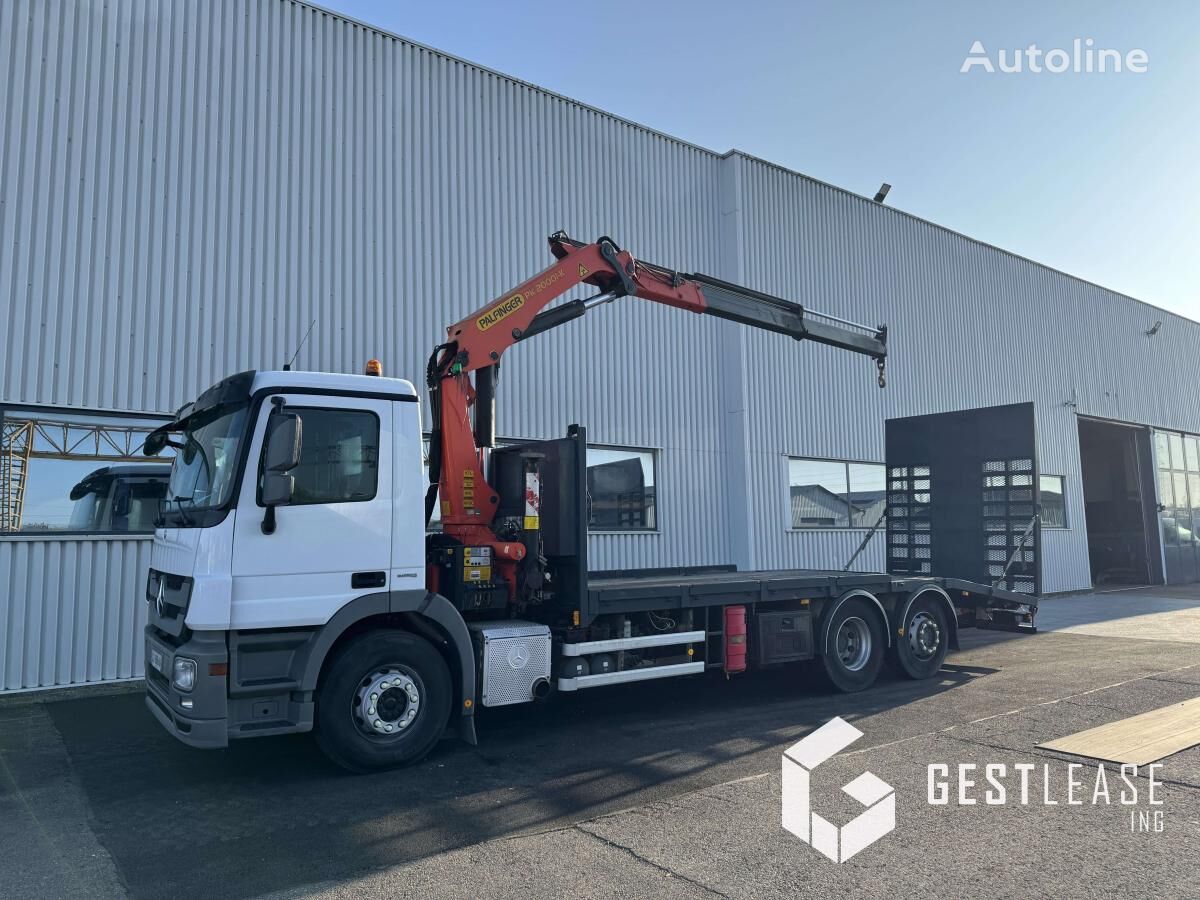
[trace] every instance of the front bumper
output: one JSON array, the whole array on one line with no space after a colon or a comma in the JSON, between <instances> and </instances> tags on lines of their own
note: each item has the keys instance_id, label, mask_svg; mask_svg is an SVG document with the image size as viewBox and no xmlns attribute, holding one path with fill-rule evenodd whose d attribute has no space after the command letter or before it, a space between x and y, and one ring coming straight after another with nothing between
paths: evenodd
<instances>
[{"instance_id":1,"label":"front bumper","mask_svg":"<svg viewBox=\"0 0 1200 900\"><path fill-rule=\"evenodd\" d=\"M228 746L228 678L224 675L209 675L211 664L225 664L227 672L228 654L223 632L193 632L189 640L177 646L160 634L151 624L145 628L145 676L147 708L167 731L183 743L197 748L222 748ZM196 684L190 692L179 691L172 683L171 676L176 655L195 660L197 665ZM190 708L184 706L184 701L190 701ZM153 661L160 661L160 666L155 666Z\"/></svg>"}]
</instances>

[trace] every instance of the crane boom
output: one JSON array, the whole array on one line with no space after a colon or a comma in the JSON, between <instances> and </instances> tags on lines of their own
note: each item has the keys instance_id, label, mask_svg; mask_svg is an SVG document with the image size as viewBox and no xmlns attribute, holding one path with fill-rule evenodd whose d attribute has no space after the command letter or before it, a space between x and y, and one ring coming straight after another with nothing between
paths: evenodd
<instances>
[{"instance_id":1,"label":"crane boom","mask_svg":"<svg viewBox=\"0 0 1200 900\"><path fill-rule=\"evenodd\" d=\"M590 244L574 241L561 231L548 238L556 263L448 328L446 341L435 348L426 367L433 419L426 514L427 522L440 496L443 534L464 544L490 546L500 570L515 593L517 566L527 551L521 543L501 541L490 528L499 498L484 477L481 448L495 446L495 388L500 358L510 346L585 315L593 307L628 296L726 320L868 356L877 362L879 386L884 387L884 367L887 355L887 326L873 327L812 311L800 304L703 275L682 273L638 260L605 236ZM583 284L599 289L599 294L550 307L551 303Z\"/></svg>"}]
</instances>

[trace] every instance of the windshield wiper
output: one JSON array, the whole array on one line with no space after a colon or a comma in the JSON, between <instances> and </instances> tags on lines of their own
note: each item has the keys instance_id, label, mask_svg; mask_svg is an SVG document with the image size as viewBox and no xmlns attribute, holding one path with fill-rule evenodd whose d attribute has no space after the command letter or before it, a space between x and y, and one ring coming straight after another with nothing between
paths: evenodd
<instances>
[{"instance_id":1,"label":"windshield wiper","mask_svg":"<svg viewBox=\"0 0 1200 900\"><path fill-rule=\"evenodd\" d=\"M183 505L184 500L192 501L192 496L174 498L177 510L185 527L192 527L192 522L191 518L187 513ZM168 503L171 501L168 498Z\"/></svg>"}]
</instances>

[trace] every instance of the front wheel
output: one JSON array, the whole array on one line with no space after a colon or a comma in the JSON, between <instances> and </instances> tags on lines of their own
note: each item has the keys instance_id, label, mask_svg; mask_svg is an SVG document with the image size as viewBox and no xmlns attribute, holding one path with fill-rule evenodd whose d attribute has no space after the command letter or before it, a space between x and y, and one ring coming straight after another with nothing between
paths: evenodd
<instances>
[{"instance_id":1,"label":"front wheel","mask_svg":"<svg viewBox=\"0 0 1200 900\"><path fill-rule=\"evenodd\" d=\"M362 772L410 764L426 756L442 735L449 718L453 691L449 668L436 649L420 637L400 631L375 631L356 637L341 648L327 670L318 690L315 727L318 745L329 758L346 770Z\"/></svg>"},{"instance_id":2,"label":"front wheel","mask_svg":"<svg viewBox=\"0 0 1200 900\"><path fill-rule=\"evenodd\" d=\"M874 683L882 666L884 655L884 636L877 609L864 597L852 597L836 609L826 632L828 639L822 650L821 660L827 679L840 691L849 693L864 690Z\"/></svg>"},{"instance_id":3,"label":"front wheel","mask_svg":"<svg viewBox=\"0 0 1200 900\"><path fill-rule=\"evenodd\" d=\"M917 596L908 609L894 648L894 659L900 670L909 678L920 680L931 677L940 670L947 654L949 631L945 607L941 600L929 591Z\"/></svg>"}]
</instances>

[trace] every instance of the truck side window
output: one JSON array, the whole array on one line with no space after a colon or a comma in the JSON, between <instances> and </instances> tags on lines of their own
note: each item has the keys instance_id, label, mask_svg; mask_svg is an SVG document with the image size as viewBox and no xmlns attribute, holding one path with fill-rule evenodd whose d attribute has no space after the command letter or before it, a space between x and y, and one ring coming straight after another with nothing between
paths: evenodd
<instances>
[{"instance_id":1,"label":"truck side window","mask_svg":"<svg viewBox=\"0 0 1200 900\"><path fill-rule=\"evenodd\" d=\"M289 406L288 410L300 416L303 430L300 463L291 473L296 480L291 505L302 505L369 501L376 496L378 476L379 421L375 413L358 410L302 408Z\"/></svg>"}]
</instances>

